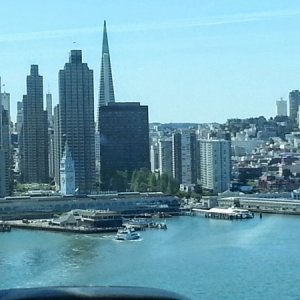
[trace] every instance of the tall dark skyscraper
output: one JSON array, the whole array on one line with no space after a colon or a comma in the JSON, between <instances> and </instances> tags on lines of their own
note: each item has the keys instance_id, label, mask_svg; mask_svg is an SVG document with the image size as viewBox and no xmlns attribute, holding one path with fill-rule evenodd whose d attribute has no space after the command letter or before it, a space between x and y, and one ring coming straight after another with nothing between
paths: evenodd
<instances>
[{"instance_id":1,"label":"tall dark skyscraper","mask_svg":"<svg viewBox=\"0 0 300 300\"><path fill-rule=\"evenodd\" d=\"M102 50L101 60L100 81L99 88L98 111L98 123L99 121L99 108L102 106L106 105L111 102L115 102L114 90L113 83L111 66L109 49L106 25L106 21L104 21L103 37Z\"/></svg>"},{"instance_id":2,"label":"tall dark skyscraper","mask_svg":"<svg viewBox=\"0 0 300 300\"><path fill-rule=\"evenodd\" d=\"M30 75L27 76L27 95L23 95L23 124L21 132L22 147L21 160L21 173L24 182L41 183L46 183L49 181L48 158L48 151L47 112L43 110L43 77L39 74L37 65L31 65L31 70Z\"/></svg>"},{"instance_id":3,"label":"tall dark skyscraper","mask_svg":"<svg viewBox=\"0 0 300 300\"><path fill-rule=\"evenodd\" d=\"M298 90L294 90L289 93L289 115L292 120L296 126L298 120L298 116L300 101L300 91Z\"/></svg>"},{"instance_id":4,"label":"tall dark skyscraper","mask_svg":"<svg viewBox=\"0 0 300 300\"><path fill-rule=\"evenodd\" d=\"M4 167L2 166L6 166L5 159L5 151L3 145L3 133L2 116L3 110L1 92L1 76L0 79L0 167L1 165L0 172L0 197L3 197L7 195L6 179L7 173L7 169Z\"/></svg>"},{"instance_id":5,"label":"tall dark skyscraper","mask_svg":"<svg viewBox=\"0 0 300 300\"><path fill-rule=\"evenodd\" d=\"M99 126L101 138L100 147L100 166L101 181L103 186L102 189L110 189L110 181L116 171L127 171L131 172L143 168L150 169L149 140L148 107L136 102L122 102L117 103L109 103L105 106L101 106L99 110Z\"/></svg>"},{"instance_id":6,"label":"tall dark skyscraper","mask_svg":"<svg viewBox=\"0 0 300 300\"><path fill-rule=\"evenodd\" d=\"M72 50L69 58L69 62L65 64L64 70L59 70L59 134L60 160L67 140L71 155L74 161L75 169L75 184L79 193L88 193L95 190L95 136L94 113L94 99L93 76L93 71L89 69L87 64L82 62L82 54L81 50Z\"/></svg>"}]
</instances>

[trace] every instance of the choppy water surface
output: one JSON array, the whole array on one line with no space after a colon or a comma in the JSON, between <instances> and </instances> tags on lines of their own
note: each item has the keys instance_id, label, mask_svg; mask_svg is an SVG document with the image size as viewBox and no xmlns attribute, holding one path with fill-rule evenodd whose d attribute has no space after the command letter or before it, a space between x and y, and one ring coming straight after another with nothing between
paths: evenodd
<instances>
[{"instance_id":1,"label":"choppy water surface","mask_svg":"<svg viewBox=\"0 0 300 300\"><path fill-rule=\"evenodd\" d=\"M0 288L49 286L92 285L123 285L157 287L174 291L195 299L300 299L300 286L298 280L300 276L300 216L265 215L262 220L257 217L252 220L236 221L216 220L199 217L178 217L167 220L168 230L162 231L154 229L141 232L142 240L138 241L121 242L113 240L113 235L84 235L18 230L13 230L9 233L0 233Z\"/></svg>"}]
</instances>

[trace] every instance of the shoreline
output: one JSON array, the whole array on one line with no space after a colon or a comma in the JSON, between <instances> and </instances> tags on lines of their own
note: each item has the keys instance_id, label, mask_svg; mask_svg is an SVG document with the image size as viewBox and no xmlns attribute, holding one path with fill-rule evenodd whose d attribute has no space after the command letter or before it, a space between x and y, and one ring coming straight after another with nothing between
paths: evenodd
<instances>
[{"instance_id":1,"label":"shoreline","mask_svg":"<svg viewBox=\"0 0 300 300\"><path fill-rule=\"evenodd\" d=\"M57 232L79 233L86 234L106 233L110 233L117 232L119 228L114 228L110 227L106 228L93 228L75 227L77 226L69 227L63 227L45 224L45 222L34 223L26 224L21 222L23 221L16 220L14 221L6 221L5 223L9 225L12 228L30 230L48 231Z\"/></svg>"}]
</instances>

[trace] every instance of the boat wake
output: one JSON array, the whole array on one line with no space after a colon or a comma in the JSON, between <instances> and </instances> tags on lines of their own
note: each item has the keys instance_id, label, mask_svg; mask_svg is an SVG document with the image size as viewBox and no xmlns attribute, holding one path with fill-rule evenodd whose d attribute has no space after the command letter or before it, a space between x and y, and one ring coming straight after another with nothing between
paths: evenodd
<instances>
[{"instance_id":1,"label":"boat wake","mask_svg":"<svg viewBox=\"0 0 300 300\"><path fill-rule=\"evenodd\" d=\"M133 240L118 240L114 238L113 237L113 241L114 241L118 243L122 243L127 242L125 243L129 242L131 243L134 242L139 242L143 241L143 238L141 238Z\"/></svg>"}]
</instances>

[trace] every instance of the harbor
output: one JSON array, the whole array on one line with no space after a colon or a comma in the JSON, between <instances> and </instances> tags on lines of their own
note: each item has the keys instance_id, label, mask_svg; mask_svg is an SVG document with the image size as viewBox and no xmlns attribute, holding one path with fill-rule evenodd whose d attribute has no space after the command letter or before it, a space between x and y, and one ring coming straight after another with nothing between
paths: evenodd
<instances>
[{"instance_id":1,"label":"harbor","mask_svg":"<svg viewBox=\"0 0 300 300\"><path fill-rule=\"evenodd\" d=\"M83 234L66 234L62 232L56 232L32 230L13 230L9 233L0 234L0 259L1 278L0 285L3 289L9 287L39 287L45 284L53 286L65 285L134 285L158 287L177 292L191 299L215 299L217 295L231 300L234 293L234 299L296 299L300 289L295 282L285 278L297 278L300 273L298 266L300 265L299 248L300 233L298 229L299 218L295 216L266 214L261 221L257 216L249 221L226 221L201 217L174 217L167 220L168 230L146 230L140 232L141 238L137 240L126 242L115 240L116 233ZM217 273L222 280L214 280ZM245 296L247 288L249 293Z\"/></svg>"},{"instance_id":2,"label":"harbor","mask_svg":"<svg viewBox=\"0 0 300 300\"><path fill-rule=\"evenodd\" d=\"M146 218L125 218L119 213L115 211L103 210L81 210L77 209L60 215L50 219L34 219L10 220L0 223L0 231L8 231L12 228L47 231L76 233L91 234L116 232L122 228L139 231L148 228L162 229L166 230L167 228L166 222L161 222L157 221L157 215L155 214L151 215Z\"/></svg>"}]
</instances>

